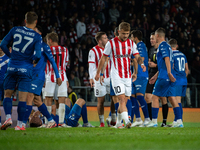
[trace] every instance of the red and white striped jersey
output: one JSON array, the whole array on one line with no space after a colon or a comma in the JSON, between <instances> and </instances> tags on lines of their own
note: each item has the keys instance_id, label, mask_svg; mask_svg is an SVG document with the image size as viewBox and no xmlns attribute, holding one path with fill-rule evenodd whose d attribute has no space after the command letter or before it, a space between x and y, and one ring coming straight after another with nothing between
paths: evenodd
<instances>
[{"instance_id":1,"label":"red and white striped jersey","mask_svg":"<svg viewBox=\"0 0 200 150\"><path fill-rule=\"evenodd\" d=\"M66 66L68 62L69 59L68 50L67 48L60 46L51 46L51 51L57 66L59 72L60 78L61 76L62 81L67 81L66 72ZM52 82L56 82L56 77L52 66L50 62L48 60L47 62L47 66L45 71Z\"/></svg>"},{"instance_id":2,"label":"red and white striped jersey","mask_svg":"<svg viewBox=\"0 0 200 150\"><path fill-rule=\"evenodd\" d=\"M110 56L111 62L111 78L131 78L131 72L130 68L131 62L131 55L134 55L139 54L138 49L137 51L137 46L132 40L128 39L125 41L123 41L123 42L118 39L118 37L116 37L107 42L107 43L105 47L104 53L102 53L106 56Z\"/></svg>"},{"instance_id":3,"label":"red and white striped jersey","mask_svg":"<svg viewBox=\"0 0 200 150\"><path fill-rule=\"evenodd\" d=\"M96 34L96 33L100 31L100 29L98 25L94 23L95 24L92 23L90 24L89 24L88 28L90 33L94 38Z\"/></svg>"},{"instance_id":4,"label":"red and white striped jersey","mask_svg":"<svg viewBox=\"0 0 200 150\"><path fill-rule=\"evenodd\" d=\"M103 55L104 48L102 48L97 45L96 46L92 48L89 52L88 63L94 63L95 65L95 69L94 67L92 74L93 74L93 78L96 74L96 73L98 66L100 60L102 55ZM104 78L109 78L110 76L110 71L111 65L109 60L108 63L108 64L104 73Z\"/></svg>"}]
</instances>

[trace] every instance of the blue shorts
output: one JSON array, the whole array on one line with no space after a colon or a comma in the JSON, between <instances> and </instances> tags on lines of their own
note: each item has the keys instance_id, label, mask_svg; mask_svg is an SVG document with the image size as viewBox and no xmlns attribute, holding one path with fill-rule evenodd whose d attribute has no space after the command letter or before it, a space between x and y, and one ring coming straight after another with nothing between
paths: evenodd
<instances>
[{"instance_id":1,"label":"blue shorts","mask_svg":"<svg viewBox=\"0 0 200 150\"><path fill-rule=\"evenodd\" d=\"M4 91L3 86L3 82L0 82L0 102L2 100L3 102L4 96Z\"/></svg>"},{"instance_id":2,"label":"blue shorts","mask_svg":"<svg viewBox=\"0 0 200 150\"><path fill-rule=\"evenodd\" d=\"M112 86L112 82L110 80L110 96L115 96L115 93Z\"/></svg>"},{"instance_id":3,"label":"blue shorts","mask_svg":"<svg viewBox=\"0 0 200 150\"><path fill-rule=\"evenodd\" d=\"M145 94L146 88L148 82L148 78L144 77L137 77L136 81L132 82L132 94L140 93Z\"/></svg>"},{"instance_id":4,"label":"blue shorts","mask_svg":"<svg viewBox=\"0 0 200 150\"><path fill-rule=\"evenodd\" d=\"M170 97L174 96L175 98L176 94L176 85L175 81L174 83L170 81L167 81L167 79L162 79L158 78L155 84L154 89L152 94L160 97Z\"/></svg>"},{"instance_id":5,"label":"blue shorts","mask_svg":"<svg viewBox=\"0 0 200 150\"><path fill-rule=\"evenodd\" d=\"M44 83L44 81L39 79L33 79L31 83L31 85L29 91L31 93L35 94L39 96L41 94Z\"/></svg>"},{"instance_id":6,"label":"blue shorts","mask_svg":"<svg viewBox=\"0 0 200 150\"><path fill-rule=\"evenodd\" d=\"M32 68L16 68L8 67L7 71L5 75L4 84L4 89L14 90L16 86L18 86L18 90L23 92L27 92L29 91L32 79Z\"/></svg>"},{"instance_id":7,"label":"blue shorts","mask_svg":"<svg viewBox=\"0 0 200 150\"><path fill-rule=\"evenodd\" d=\"M185 97L186 93L187 85L176 85L176 96L180 96Z\"/></svg>"},{"instance_id":8,"label":"blue shorts","mask_svg":"<svg viewBox=\"0 0 200 150\"><path fill-rule=\"evenodd\" d=\"M67 125L74 127L76 127L79 119L81 116L81 112L82 108L78 105L76 103L71 110L69 114L66 119L67 121Z\"/></svg>"}]
</instances>

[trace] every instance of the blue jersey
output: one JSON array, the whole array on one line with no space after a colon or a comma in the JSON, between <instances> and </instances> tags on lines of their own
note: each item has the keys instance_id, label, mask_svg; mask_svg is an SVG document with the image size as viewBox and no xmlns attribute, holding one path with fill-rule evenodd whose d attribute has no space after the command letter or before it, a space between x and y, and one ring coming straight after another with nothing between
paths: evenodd
<instances>
[{"instance_id":1,"label":"blue jersey","mask_svg":"<svg viewBox=\"0 0 200 150\"><path fill-rule=\"evenodd\" d=\"M58 70L50 48L46 43L42 42L41 57L39 61L35 67L34 66L33 73L33 78L36 77L38 77L36 78L44 81L45 79L45 70L47 61L48 59L50 63L51 63L55 73L56 77L56 78L60 78Z\"/></svg>"},{"instance_id":2,"label":"blue jersey","mask_svg":"<svg viewBox=\"0 0 200 150\"><path fill-rule=\"evenodd\" d=\"M158 78L165 79L169 79L167 71L167 69L164 58L167 57L169 57L171 66L171 73L174 75L173 65L174 61L173 59L172 50L169 44L165 41L163 41L159 46L157 50L157 61L158 69L159 73Z\"/></svg>"},{"instance_id":3,"label":"blue jersey","mask_svg":"<svg viewBox=\"0 0 200 150\"><path fill-rule=\"evenodd\" d=\"M9 57L8 56L4 54L3 56L0 56L0 82L3 82L5 74L6 73L9 60Z\"/></svg>"},{"instance_id":4,"label":"blue jersey","mask_svg":"<svg viewBox=\"0 0 200 150\"><path fill-rule=\"evenodd\" d=\"M146 46L143 41L141 41L137 43L137 48L139 53L141 57L144 57L144 65L146 66L146 70L144 73L143 70L141 67L142 66L138 64L138 72L137 76L140 77L148 77L148 55Z\"/></svg>"},{"instance_id":5,"label":"blue jersey","mask_svg":"<svg viewBox=\"0 0 200 150\"><path fill-rule=\"evenodd\" d=\"M187 85L187 79L185 71L185 65L187 62L186 56L181 52L177 50L173 50L174 66L174 68L176 76L176 82L177 80L176 84L179 85Z\"/></svg>"},{"instance_id":6,"label":"blue jersey","mask_svg":"<svg viewBox=\"0 0 200 150\"><path fill-rule=\"evenodd\" d=\"M41 35L36 32L33 30L24 26L22 27L13 27L9 32L4 38L1 43L1 47L4 52L10 57L9 67L18 68L28 68L33 67L33 60L37 61L35 62L39 61L41 54L41 47L42 39ZM11 55L8 49L7 46L12 40L13 42L12 48L12 52Z\"/></svg>"}]
</instances>

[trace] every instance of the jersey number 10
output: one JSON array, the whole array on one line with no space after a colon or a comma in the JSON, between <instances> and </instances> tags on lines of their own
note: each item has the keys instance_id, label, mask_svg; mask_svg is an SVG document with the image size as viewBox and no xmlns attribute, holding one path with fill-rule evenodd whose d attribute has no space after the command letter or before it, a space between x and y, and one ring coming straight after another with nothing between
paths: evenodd
<instances>
[{"instance_id":1,"label":"jersey number 10","mask_svg":"<svg viewBox=\"0 0 200 150\"><path fill-rule=\"evenodd\" d=\"M179 71L185 71L185 58L183 57L179 58L177 58L179 67Z\"/></svg>"}]
</instances>

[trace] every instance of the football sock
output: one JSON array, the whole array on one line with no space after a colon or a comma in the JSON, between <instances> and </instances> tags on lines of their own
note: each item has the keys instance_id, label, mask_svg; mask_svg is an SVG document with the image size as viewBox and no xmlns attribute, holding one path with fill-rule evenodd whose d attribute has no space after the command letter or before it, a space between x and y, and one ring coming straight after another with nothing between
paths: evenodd
<instances>
[{"instance_id":1,"label":"football sock","mask_svg":"<svg viewBox=\"0 0 200 150\"><path fill-rule=\"evenodd\" d=\"M157 123L157 120L159 109L160 108L156 108L152 107L152 122Z\"/></svg>"},{"instance_id":2,"label":"football sock","mask_svg":"<svg viewBox=\"0 0 200 150\"><path fill-rule=\"evenodd\" d=\"M50 115L52 112L52 106L46 106L49 113ZM45 116L45 124L48 124L48 120Z\"/></svg>"},{"instance_id":3,"label":"football sock","mask_svg":"<svg viewBox=\"0 0 200 150\"><path fill-rule=\"evenodd\" d=\"M181 119L181 112L180 107L177 107L173 108L173 109L175 117L176 120L174 121L179 121L177 120Z\"/></svg>"},{"instance_id":4,"label":"football sock","mask_svg":"<svg viewBox=\"0 0 200 150\"><path fill-rule=\"evenodd\" d=\"M104 115L99 115L99 117L100 123L104 123Z\"/></svg>"},{"instance_id":5,"label":"football sock","mask_svg":"<svg viewBox=\"0 0 200 150\"><path fill-rule=\"evenodd\" d=\"M88 123L87 112L87 108L85 103L82 107L81 114L83 121L83 123Z\"/></svg>"},{"instance_id":6,"label":"football sock","mask_svg":"<svg viewBox=\"0 0 200 150\"><path fill-rule=\"evenodd\" d=\"M132 103L134 107L134 112L136 116L136 118L140 118L139 106L138 102L136 98L134 98L133 101L133 103Z\"/></svg>"},{"instance_id":7,"label":"football sock","mask_svg":"<svg viewBox=\"0 0 200 150\"><path fill-rule=\"evenodd\" d=\"M115 124L120 124L122 120L122 118L121 113L117 113L117 123Z\"/></svg>"},{"instance_id":8,"label":"football sock","mask_svg":"<svg viewBox=\"0 0 200 150\"><path fill-rule=\"evenodd\" d=\"M126 124L129 122L128 116L128 112L124 111L126 112L122 112L121 115L122 120L124 120Z\"/></svg>"},{"instance_id":9,"label":"football sock","mask_svg":"<svg viewBox=\"0 0 200 150\"><path fill-rule=\"evenodd\" d=\"M111 120L112 122L116 122L116 113L112 113L111 116Z\"/></svg>"},{"instance_id":10,"label":"football sock","mask_svg":"<svg viewBox=\"0 0 200 150\"><path fill-rule=\"evenodd\" d=\"M17 125L21 127L22 127L22 124L24 116L26 112L26 102L20 101L19 101L17 110L18 114L18 120Z\"/></svg>"},{"instance_id":11,"label":"football sock","mask_svg":"<svg viewBox=\"0 0 200 150\"><path fill-rule=\"evenodd\" d=\"M0 117L0 126L1 124L1 115Z\"/></svg>"},{"instance_id":12,"label":"football sock","mask_svg":"<svg viewBox=\"0 0 200 150\"><path fill-rule=\"evenodd\" d=\"M32 109L32 105L26 105L26 111L23 118L23 123L26 124L31 113Z\"/></svg>"},{"instance_id":13,"label":"football sock","mask_svg":"<svg viewBox=\"0 0 200 150\"><path fill-rule=\"evenodd\" d=\"M147 103L149 115L149 116L152 121L152 103Z\"/></svg>"},{"instance_id":14,"label":"football sock","mask_svg":"<svg viewBox=\"0 0 200 150\"><path fill-rule=\"evenodd\" d=\"M115 108L115 112L117 116L118 106L119 108L119 103L118 102L114 104Z\"/></svg>"},{"instance_id":15,"label":"football sock","mask_svg":"<svg viewBox=\"0 0 200 150\"><path fill-rule=\"evenodd\" d=\"M168 113L168 104L164 104L163 106L162 104L162 111L163 119L163 123L166 124Z\"/></svg>"},{"instance_id":16,"label":"football sock","mask_svg":"<svg viewBox=\"0 0 200 150\"><path fill-rule=\"evenodd\" d=\"M11 118L11 114L7 114L6 116L6 120L9 120L7 119Z\"/></svg>"},{"instance_id":17,"label":"football sock","mask_svg":"<svg viewBox=\"0 0 200 150\"><path fill-rule=\"evenodd\" d=\"M145 102L144 96L139 95L138 97L137 95L137 98L140 104L145 118L149 118L149 116L146 100Z\"/></svg>"},{"instance_id":18,"label":"football sock","mask_svg":"<svg viewBox=\"0 0 200 150\"><path fill-rule=\"evenodd\" d=\"M181 111L181 119L184 120L182 119L183 115L183 111L182 104L180 103L178 103Z\"/></svg>"},{"instance_id":19,"label":"football sock","mask_svg":"<svg viewBox=\"0 0 200 150\"><path fill-rule=\"evenodd\" d=\"M11 116L12 104L12 99L10 98L4 98L3 103L4 111L7 116L9 114ZM6 119L7 121L7 118ZM8 119L9 119L9 118L8 117ZM11 117L10 117L10 118L11 118Z\"/></svg>"},{"instance_id":20,"label":"football sock","mask_svg":"<svg viewBox=\"0 0 200 150\"><path fill-rule=\"evenodd\" d=\"M38 108L38 109L47 119L49 121L53 120L52 116L50 114L47 109L46 105L44 103L39 107Z\"/></svg>"},{"instance_id":21,"label":"football sock","mask_svg":"<svg viewBox=\"0 0 200 150\"><path fill-rule=\"evenodd\" d=\"M59 122L60 124L64 123L65 113L65 104L63 103L59 103Z\"/></svg>"},{"instance_id":22,"label":"football sock","mask_svg":"<svg viewBox=\"0 0 200 150\"><path fill-rule=\"evenodd\" d=\"M56 115L59 115L59 109L56 109Z\"/></svg>"},{"instance_id":23,"label":"football sock","mask_svg":"<svg viewBox=\"0 0 200 150\"><path fill-rule=\"evenodd\" d=\"M64 123L68 124L66 122L66 120L71 110L71 108L67 105L65 105L65 116ZM59 119L58 118L58 120L59 120Z\"/></svg>"},{"instance_id":24,"label":"football sock","mask_svg":"<svg viewBox=\"0 0 200 150\"><path fill-rule=\"evenodd\" d=\"M134 106L135 108L134 103L134 99L136 99L136 98L131 96L130 99L131 99L132 107L131 120L133 123L135 113Z\"/></svg>"},{"instance_id":25,"label":"football sock","mask_svg":"<svg viewBox=\"0 0 200 150\"><path fill-rule=\"evenodd\" d=\"M132 112L132 104L130 99L128 99L127 102L126 106L128 111L128 116L131 116Z\"/></svg>"}]
</instances>

